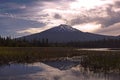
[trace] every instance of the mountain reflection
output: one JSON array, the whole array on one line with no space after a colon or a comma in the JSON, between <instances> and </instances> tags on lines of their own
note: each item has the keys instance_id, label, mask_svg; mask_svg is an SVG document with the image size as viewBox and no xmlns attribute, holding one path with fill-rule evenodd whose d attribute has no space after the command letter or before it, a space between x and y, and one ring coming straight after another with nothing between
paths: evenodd
<instances>
[{"instance_id":1,"label":"mountain reflection","mask_svg":"<svg viewBox=\"0 0 120 80\"><path fill-rule=\"evenodd\" d=\"M103 72L95 73L94 71L90 71L89 68L85 68L81 67L80 63L76 62L68 61L47 61L49 62L40 63L40 62L32 64L12 64L9 66L4 66L0 67L0 80L120 80L120 75L117 73L101 73Z\"/></svg>"}]
</instances>

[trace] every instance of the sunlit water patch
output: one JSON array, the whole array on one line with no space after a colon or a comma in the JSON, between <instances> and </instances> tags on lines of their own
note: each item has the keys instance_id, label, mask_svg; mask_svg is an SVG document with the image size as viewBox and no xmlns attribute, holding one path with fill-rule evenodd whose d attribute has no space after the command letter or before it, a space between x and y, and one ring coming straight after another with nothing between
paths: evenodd
<instances>
[{"instance_id":1,"label":"sunlit water patch","mask_svg":"<svg viewBox=\"0 0 120 80\"><path fill-rule=\"evenodd\" d=\"M93 51L120 51L120 48L81 48L76 50L80 50Z\"/></svg>"}]
</instances>

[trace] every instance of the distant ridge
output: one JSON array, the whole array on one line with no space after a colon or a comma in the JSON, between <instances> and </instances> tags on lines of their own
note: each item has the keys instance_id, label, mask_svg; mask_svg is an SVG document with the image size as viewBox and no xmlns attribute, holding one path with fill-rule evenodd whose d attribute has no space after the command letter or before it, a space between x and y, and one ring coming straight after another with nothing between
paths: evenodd
<instances>
[{"instance_id":1,"label":"distant ridge","mask_svg":"<svg viewBox=\"0 0 120 80\"><path fill-rule=\"evenodd\" d=\"M79 41L92 41L105 39L116 38L113 36L109 36L96 34L83 32L70 26L71 25L62 24L61 25L51 28L42 32L26 36L20 38L18 39L23 39L23 38L30 41L31 40L35 40L48 39L50 43L51 42L61 42L59 43L64 42L70 42L74 41L72 42Z\"/></svg>"}]
</instances>

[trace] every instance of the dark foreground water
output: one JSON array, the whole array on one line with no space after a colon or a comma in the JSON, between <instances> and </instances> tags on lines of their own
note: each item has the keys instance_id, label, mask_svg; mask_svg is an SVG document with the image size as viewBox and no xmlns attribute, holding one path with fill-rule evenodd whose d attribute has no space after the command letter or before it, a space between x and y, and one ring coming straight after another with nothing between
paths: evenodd
<instances>
[{"instance_id":1,"label":"dark foreground water","mask_svg":"<svg viewBox=\"0 0 120 80\"><path fill-rule=\"evenodd\" d=\"M92 71L89 71L88 67L87 69L85 69L83 68L78 61L73 61L65 60L63 61L53 61L43 62L39 62L32 64L14 64L3 66L0 67L0 80L120 80L120 74L118 73L114 73L110 72L112 73L96 72L96 73Z\"/></svg>"}]
</instances>

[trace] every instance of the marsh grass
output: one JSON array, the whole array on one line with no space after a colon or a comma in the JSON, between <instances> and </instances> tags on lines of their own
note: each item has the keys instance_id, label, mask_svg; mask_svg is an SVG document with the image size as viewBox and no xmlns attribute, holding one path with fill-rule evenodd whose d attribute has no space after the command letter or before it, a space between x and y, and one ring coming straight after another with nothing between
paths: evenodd
<instances>
[{"instance_id":1,"label":"marsh grass","mask_svg":"<svg viewBox=\"0 0 120 80\"><path fill-rule=\"evenodd\" d=\"M74 52L73 54L74 50L73 48L67 48L55 47L49 48L51 47L42 47L44 48L38 47L0 47L0 64L8 63L6 64L13 62L18 62L16 63L22 62L26 62L24 63L28 62L32 62L39 61L48 60L57 59L61 57L66 57L75 56Z\"/></svg>"},{"instance_id":2,"label":"marsh grass","mask_svg":"<svg viewBox=\"0 0 120 80\"><path fill-rule=\"evenodd\" d=\"M90 54L86 54L86 55L87 56L83 57L83 61L81 63L82 66L86 68L88 68L92 71L97 72L101 71L102 72L119 72L120 74L120 51L103 51L97 52L99 51L94 52L96 51L91 51L91 53Z\"/></svg>"},{"instance_id":3,"label":"marsh grass","mask_svg":"<svg viewBox=\"0 0 120 80\"><path fill-rule=\"evenodd\" d=\"M120 51L90 51L82 50L78 50L74 48L60 47L0 47L0 65L6 64L17 63L31 63L40 61L55 60L60 60L61 57L68 57L79 56L83 56L81 61L81 65L86 68L88 68L93 71L112 71L112 70L120 72Z\"/></svg>"}]
</instances>

